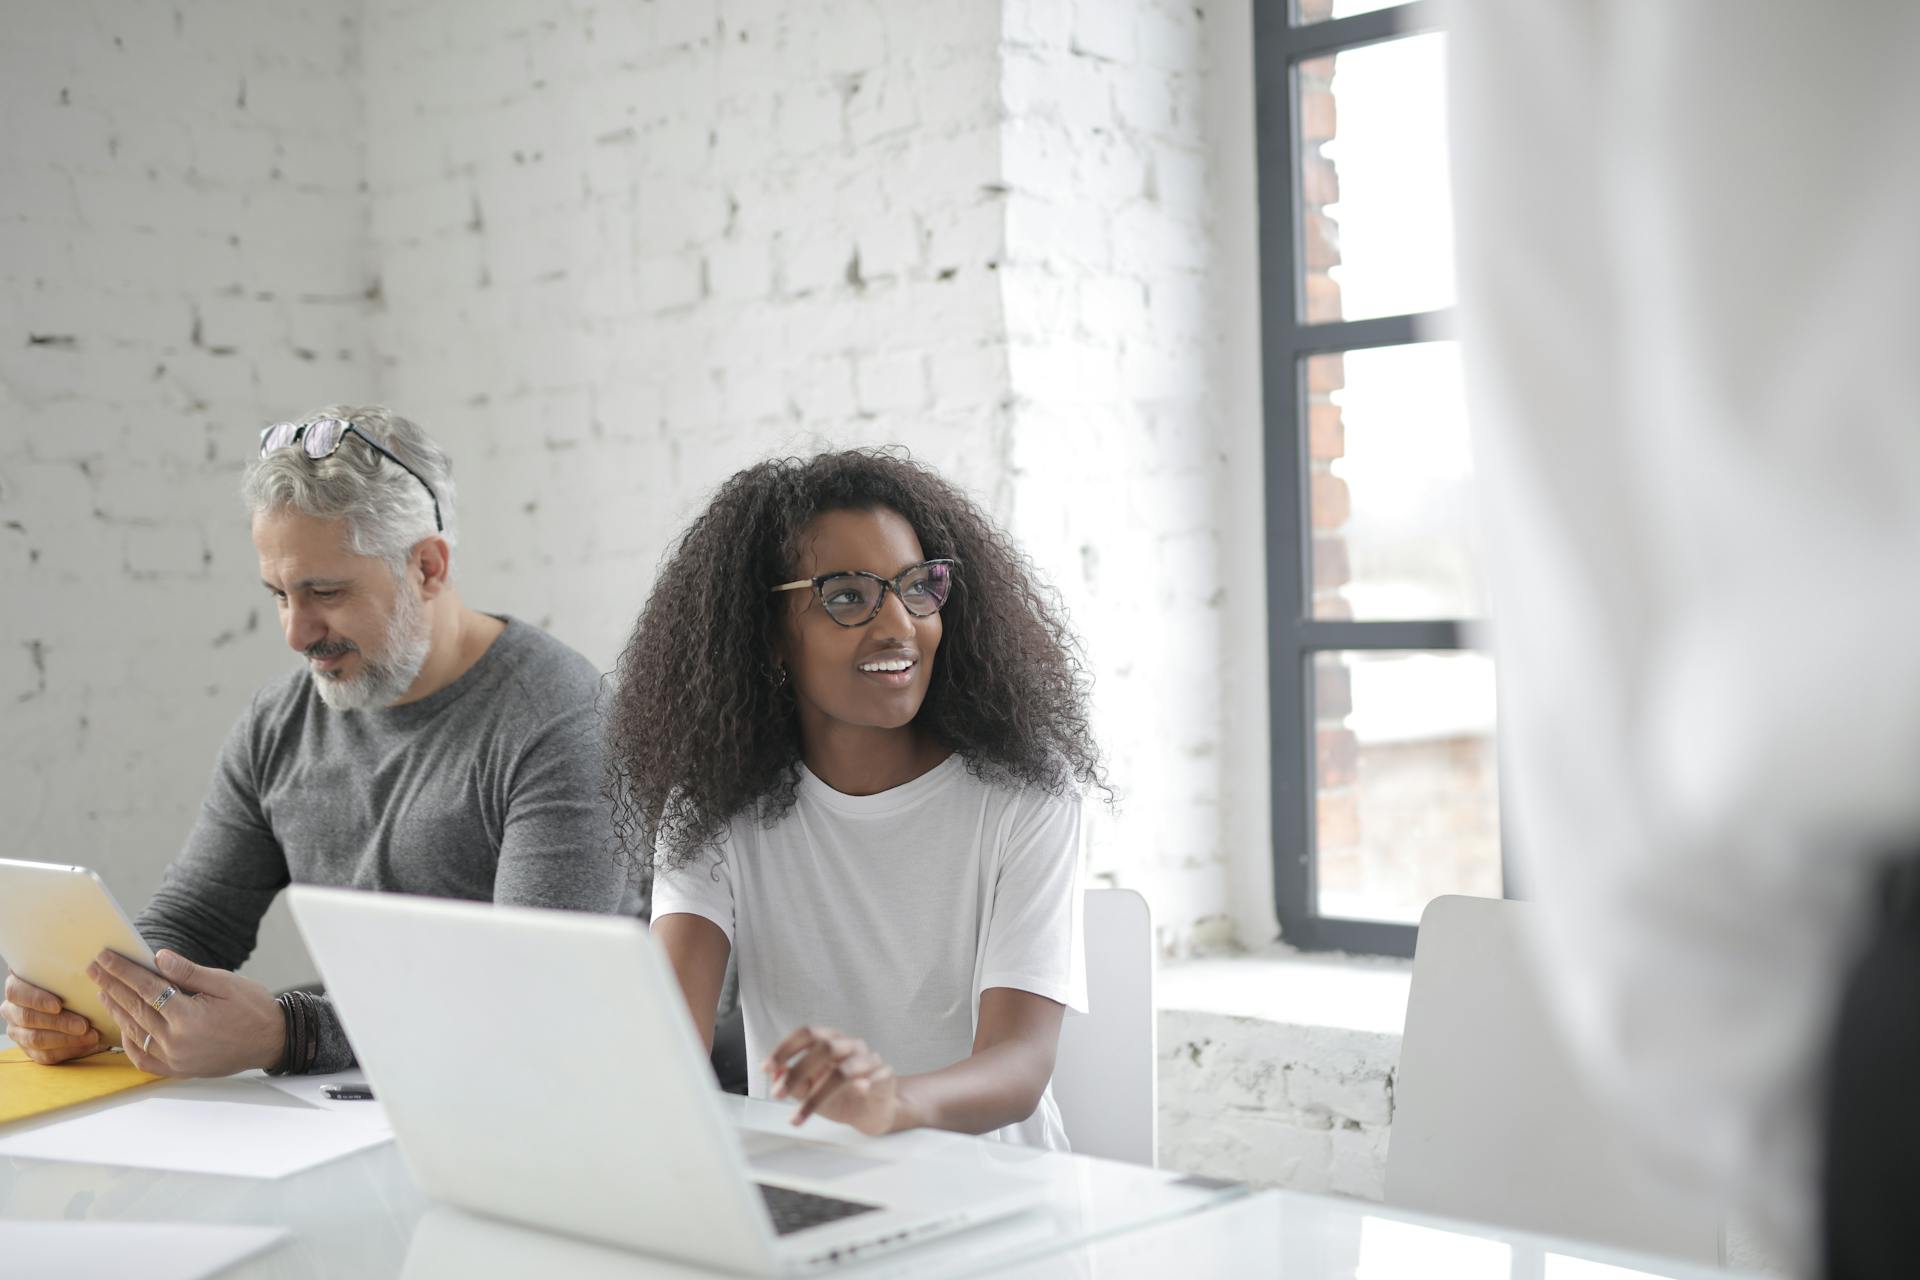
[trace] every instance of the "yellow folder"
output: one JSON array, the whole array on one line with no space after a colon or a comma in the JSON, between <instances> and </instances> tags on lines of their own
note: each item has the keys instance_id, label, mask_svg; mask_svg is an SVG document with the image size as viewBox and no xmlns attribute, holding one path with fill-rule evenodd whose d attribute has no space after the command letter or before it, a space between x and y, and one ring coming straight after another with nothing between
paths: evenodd
<instances>
[{"instance_id":1,"label":"yellow folder","mask_svg":"<svg viewBox=\"0 0 1920 1280\"><path fill-rule=\"evenodd\" d=\"M50 1067L33 1062L17 1047L0 1052L0 1124L33 1117L135 1088L161 1079L134 1068L121 1053L102 1053Z\"/></svg>"}]
</instances>

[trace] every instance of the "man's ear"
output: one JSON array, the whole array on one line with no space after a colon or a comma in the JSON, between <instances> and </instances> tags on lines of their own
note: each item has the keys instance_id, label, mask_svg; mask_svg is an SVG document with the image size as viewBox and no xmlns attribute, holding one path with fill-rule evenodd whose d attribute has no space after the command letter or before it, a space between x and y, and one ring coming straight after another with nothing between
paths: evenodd
<instances>
[{"instance_id":1,"label":"man's ear","mask_svg":"<svg viewBox=\"0 0 1920 1280\"><path fill-rule=\"evenodd\" d=\"M450 587L451 549L444 537L435 535L423 539L415 545L410 555L409 578L420 585L424 599L432 600Z\"/></svg>"}]
</instances>

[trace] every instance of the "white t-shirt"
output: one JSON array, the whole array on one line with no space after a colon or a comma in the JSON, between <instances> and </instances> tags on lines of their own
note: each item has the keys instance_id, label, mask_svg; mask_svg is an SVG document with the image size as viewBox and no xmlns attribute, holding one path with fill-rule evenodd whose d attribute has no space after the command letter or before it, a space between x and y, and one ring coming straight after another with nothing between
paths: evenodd
<instances>
[{"instance_id":1,"label":"white t-shirt","mask_svg":"<svg viewBox=\"0 0 1920 1280\"><path fill-rule=\"evenodd\" d=\"M737 954L751 1096L767 1096L761 1061L786 1035L805 1024L825 1025L863 1039L900 1075L925 1073L970 1057L981 991L998 986L1028 991L1084 1012L1086 1004L1079 870L1080 799L981 782L957 753L920 778L880 794L854 797L835 791L802 766L795 805L769 828L747 815L734 819L718 850L658 875L653 889L653 917L686 912L710 919L726 933ZM1063 1151L1068 1145L1050 1087L1033 1115L990 1136Z\"/></svg>"}]
</instances>

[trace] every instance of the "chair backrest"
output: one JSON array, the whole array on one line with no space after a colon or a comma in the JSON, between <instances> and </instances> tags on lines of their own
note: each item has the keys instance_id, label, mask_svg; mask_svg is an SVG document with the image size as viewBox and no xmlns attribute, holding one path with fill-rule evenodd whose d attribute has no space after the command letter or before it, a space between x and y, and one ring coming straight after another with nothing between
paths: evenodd
<instances>
[{"instance_id":1,"label":"chair backrest","mask_svg":"<svg viewBox=\"0 0 1920 1280\"><path fill-rule=\"evenodd\" d=\"M1074 1152L1147 1165L1157 1162L1157 1069L1154 994L1155 955L1149 907L1140 893L1122 889L1095 889L1085 892L1084 904L1089 1013L1069 1013L1063 1023L1052 1086Z\"/></svg>"},{"instance_id":2,"label":"chair backrest","mask_svg":"<svg viewBox=\"0 0 1920 1280\"><path fill-rule=\"evenodd\" d=\"M1629 1138L1629 1128L1597 1100L1560 1036L1534 962L1528 929L1537 927L1536 908L1521 902L1447 895L1428 905L1420 924L1390 1132L1385 1198L1392 1205L1708 1263L1719 1261L1720 1217L1705 1199L1668 1185Z\"/></svg>"}]
</instances>

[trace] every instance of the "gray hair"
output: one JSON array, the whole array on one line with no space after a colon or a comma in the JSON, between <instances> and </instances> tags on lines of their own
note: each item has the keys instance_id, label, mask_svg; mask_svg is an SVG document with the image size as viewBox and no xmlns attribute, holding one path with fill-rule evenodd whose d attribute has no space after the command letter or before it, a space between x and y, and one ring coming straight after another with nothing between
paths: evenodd
<instances>
[{"instance_id":1,"label":"gray hair","mask_svg":"<svg viewBox=\"0 0 1920 1280\"><path fill-rule=\"evenodd\" d=\"M298 448L282 448L262 456L248 468L241 486L248 510L256 515L289 507L316 519L344 519L350 549L356 554L384 559L397 573L403 570L413 546L435 533L433 500L417 479L356 439L344 439L333 454L317 461ZM410 466L437 496L445 540L451 545L457 542L456 495L449 456L417 425L381 406L334 406L325 407L302 421L333 418L353 425Z\"/></svg>"}]
</instances>

